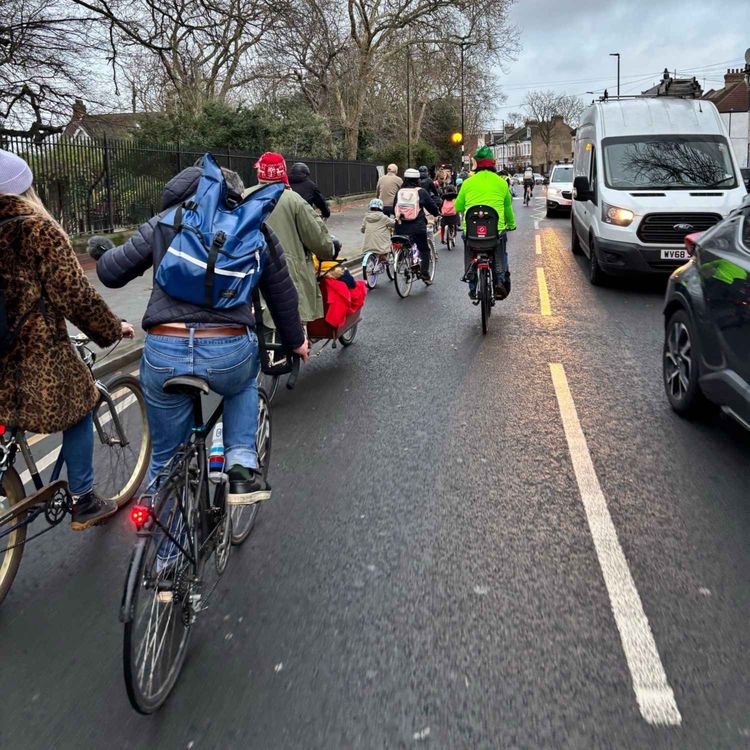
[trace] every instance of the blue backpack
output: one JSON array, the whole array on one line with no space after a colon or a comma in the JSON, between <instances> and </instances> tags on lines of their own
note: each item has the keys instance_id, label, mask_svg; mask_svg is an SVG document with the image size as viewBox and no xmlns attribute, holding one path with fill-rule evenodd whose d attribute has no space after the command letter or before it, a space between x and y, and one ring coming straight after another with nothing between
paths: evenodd
<instances>
[{"instance_id":1,"label":"blue backpack","mask_svg":"<svg viewBox=\"0 0 750 750\"><path fill-rule=\"evenodd\" d=\"M160 288L173 298L212 309L229 309L248 303L261 275L266 239L262 225L275 206L285 187L280 183L273 183L256 190L233 209L226 205L227 184L219 166L209 153L203 157L203 172L194 196L161 216L160 223L177 231L158 267L155 279Z\"/></svg>"}]
</instances>

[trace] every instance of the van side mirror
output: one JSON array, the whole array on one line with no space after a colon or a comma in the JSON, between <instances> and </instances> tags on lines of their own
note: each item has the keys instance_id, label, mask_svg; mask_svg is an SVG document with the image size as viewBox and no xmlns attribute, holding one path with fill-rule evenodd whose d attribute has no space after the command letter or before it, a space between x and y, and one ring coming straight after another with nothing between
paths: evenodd
<instances>
[{"instance_id":1,"label":"van side mirror","mask_svg":"<svg viewBox=\"0 0 750 750\"><path fill-rule=\"evenodd\" d=\"M574 178L573 189L573 199L580 201L586 201L591 199L592 195L589 181L586 176L579 176Z\"/></svg>"}]
</instances>

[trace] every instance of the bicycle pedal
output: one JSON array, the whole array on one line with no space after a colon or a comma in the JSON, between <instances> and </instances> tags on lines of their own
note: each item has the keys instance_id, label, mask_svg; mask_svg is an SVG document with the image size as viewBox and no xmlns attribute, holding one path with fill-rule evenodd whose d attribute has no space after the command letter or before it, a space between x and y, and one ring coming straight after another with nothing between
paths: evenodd
<instances>
[{"instance_id":1,"label":"bicycle pedal","mask_svg":"<svg viewBox=\"0 0 750 750\"><path fill-rule=\"evenodd\" d=\"M171 591L159 591L156 595L156 601L162 604L171 604L174 599L174 593Z\"/></svg>"}]
</instances>

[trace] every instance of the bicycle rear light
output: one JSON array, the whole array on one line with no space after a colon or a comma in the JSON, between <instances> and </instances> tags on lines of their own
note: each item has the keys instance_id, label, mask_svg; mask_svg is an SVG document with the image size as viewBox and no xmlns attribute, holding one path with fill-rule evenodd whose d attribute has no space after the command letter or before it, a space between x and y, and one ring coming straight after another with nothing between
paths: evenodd
<instances>
[{"instance_id":1,"label":"bicycle rear light","mask_svg":"<svg viewBox=\"0 0 750 750\"><path fill-rule=\"evenodd\" d=\"M148 506L135 505L131 510L130 517L135 526L139 529L145 525L149 518L150 513Z\"/></svg>"},{"instance_id":2,"label":"bicycle rear light","mask_svg":"<svg viewBox=\"0 0 750 750\"><path fill-rule=\"evenodd\" d=\"M5 425L1 424L0 425L0 436L4 435L6 430L6 429Z\"/></svg>"}]
</instances>

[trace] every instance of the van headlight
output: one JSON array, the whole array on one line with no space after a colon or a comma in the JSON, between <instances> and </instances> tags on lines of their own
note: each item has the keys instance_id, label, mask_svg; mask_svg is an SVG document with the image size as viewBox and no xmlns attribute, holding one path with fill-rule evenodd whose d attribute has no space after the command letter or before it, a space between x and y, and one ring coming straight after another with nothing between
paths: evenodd
<instances>
[{"instance_id":1,"label":"van headlight","mask_svg":"<svg viewBox=\"0 0 750 750\"><path fill-rule=\"evenodd\" d=\"M602 220L606 223L624 227L631 224L635 216L634 212L630 210L609 205L610 204L602 203Z\"/></svg>"}]
</instances>

